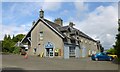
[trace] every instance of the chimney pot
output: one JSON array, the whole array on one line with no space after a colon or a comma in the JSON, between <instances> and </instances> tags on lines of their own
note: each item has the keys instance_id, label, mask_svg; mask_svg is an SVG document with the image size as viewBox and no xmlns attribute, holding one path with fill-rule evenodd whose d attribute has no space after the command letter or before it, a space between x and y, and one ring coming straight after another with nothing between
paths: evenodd
<instances>
[{"instance_id":1,"label":"chimney pot","mask_svg":"<svg viewBox=\"0 0 120 72\"><path fill-rule=\"evenodd\" d=\"M70 27L74 27L72 26L76 25L72 23L74 22L70 22L69 25Z\"/></svg>"},{"instance_id":2,"label":"chimney pot","mask_svg":"<svg viewBox=\"0 0 120 72\"><path fill-rule=\"evenodd\" d=\"M44 12L41 8L40 13L40 18L44 18Z\"/></svg>"},{"instance_id":3,"label":"chimney pot","mask_svg":"<svg viewBox=\"0 0 120 72\"><path fill-rule=\"evenodd\" d=\"M57 25L63 26L63 20L60 18L58 18L54 20L54 23L59 24Z\"/></svg>"}]
</instances>

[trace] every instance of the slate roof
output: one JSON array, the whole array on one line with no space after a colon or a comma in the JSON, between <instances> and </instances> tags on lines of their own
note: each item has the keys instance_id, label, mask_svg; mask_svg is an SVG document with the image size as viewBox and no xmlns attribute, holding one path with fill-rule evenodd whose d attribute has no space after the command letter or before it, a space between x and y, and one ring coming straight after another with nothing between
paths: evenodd
<instances>
[{"instance_id":1,"label":"slate roof","mask_svg":"<svg viewBox=\"0 0 120 72\"><path fill-rule=\"evenodd\" d=\"M66 36L58 29L61 28L61 26L57 24L46 19L44 19L45 21L55 29L56 29L61 35Z\"/></svg>"},{"instance_id":2,"label":"slate roof","mask_svg":"<svg viewBox=\"0 0 120 72\"><path fill-rule=\"evenodd\" d=\"M34 25L30 30L27 35L23 38L21 42L24 42L25 41L26 42L27 41L27 37L30 37L31 34L31 32L36 26L40 20L41 21L44 22L47 26L50 27L53 31L59 35L58 35L66 38L69 38L61 32L67 31L69 28L71 32L71 34L73 33L73 34L75 34L75 32L78 32L78 35L88 39L96 42L95 40L90 37L79 30L75 28L71 28L69 25L68 26L61 26L53 22L52 22L46 19L42 19L41 18L37 20L37 22ZM53 28L55 29L53 30ZM71 38L73 38L72 36ZM48 24L50 24L48 25ZM50 25L50 26L49 26ZM51 27L52 27L52 28Z\"/></svg>"},{"instance_id":3,"label":"slate roof","mask_svg":"<svg viewBox=\"0 0 120 72\"><path fill-rule=\"evenodd\" d=\"M67 26L61 26L57 24L55 24L55 23L50 21L46 19L44 19L45 21L53 27L64 36L65 36L62 32L62 31L66 31L69 30L67 29L71 27L69 25ZM81 31L75 28L72 28L71 33L75 33L77 31L79 35L80 36L81 36L88 39L96 42L96 41ZM71 38L73 38L72 36Z\"/></svg>"},{"instance_id":4,"label":"slate roof","mask_svg":"<svg viewBox=\"0 0 120 72\"><path fill-rule=\"evenodd\" d=\"M45 25L47 25L48 27L51 28L53 31L56 32L59 36L64 37L64 35L60 31L58 31L57 27L60 27L60 25L54 23L46 19L39 18L35 23L26 35L21 41L22 44L23 42L27 42L28 40L27 37L31 37L31 32L37 25L39 23L39 21L41 21L46 24ZM52 28L54 28L54 30ZM48 25L48 24L50 24ZM49 26L49 25L51 25Z\"/></svg>"}]
</instances>

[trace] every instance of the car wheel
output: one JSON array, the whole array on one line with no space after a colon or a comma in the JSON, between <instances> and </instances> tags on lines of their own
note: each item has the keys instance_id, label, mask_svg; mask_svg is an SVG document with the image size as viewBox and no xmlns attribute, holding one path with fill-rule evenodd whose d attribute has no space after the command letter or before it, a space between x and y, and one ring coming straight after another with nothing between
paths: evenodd
<instances>
[{"instance_id":1,"label":"car wheel","mask_svg":"<svg viewBox=\"0 0 120 72\"><path fill-rule=\"evenodd\" d=\"M98 61L98 58L95 58L96 61Z\"/></svg>"}]
</instances>

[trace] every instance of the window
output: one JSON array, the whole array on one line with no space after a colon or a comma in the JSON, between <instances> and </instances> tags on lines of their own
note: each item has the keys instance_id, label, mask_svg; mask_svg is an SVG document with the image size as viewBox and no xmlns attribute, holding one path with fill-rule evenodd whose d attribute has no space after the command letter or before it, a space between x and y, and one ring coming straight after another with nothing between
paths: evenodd
<instances>
[{"instance_id":1,"label":"window","mask_svg":"<svg viewBox=\"0 0 120 72\"><path fill-rule=\"evenodd\" d=\"M74 57L75 55L75 47L69 47L69 55L70 57Z\"/></svg>"},{"instance_id":2,"label":"window","mask_svg":"<svg viewBox=\"0 0 120 72\"><path fill-rule=\"evenodd\" d=\"M74 43L74 45L76 41L71 39L71 43Z\"/></svg>"},{"instance_id":3,"label":"window","mask_svg":"<svg viewBox=\"0 0 120 72\"><path fill-rule=\"evenodd\" d=\"M77 41L79 45L79 43L81 42Z\"/></svg>"},{"instance_id":4,"label":"window","mask_svg":"<svg viewBox=\"0 0 120 72\"><path fill-rule=\"evenodd\" d=\"M43 31L41 31L40 34L40 40L43 40Z\"/></svg>"},{"instance_id":5,"label":"window","mask_svg":"<svg viewBox=\"0 0 120 72\"><path fill-rule=\"evenodd\" d=\"M78 31L77 33L76 31L76 35L79 35Z\"/></svg>"}]
</instances>

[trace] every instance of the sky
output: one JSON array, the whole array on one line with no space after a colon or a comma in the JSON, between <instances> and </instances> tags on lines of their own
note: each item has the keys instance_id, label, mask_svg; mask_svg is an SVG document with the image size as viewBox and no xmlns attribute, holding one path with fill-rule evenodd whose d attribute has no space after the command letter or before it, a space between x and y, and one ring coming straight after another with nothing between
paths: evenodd
<instances>
[{"instance_id":1,"label":"sky","mask_svg":"<svg viewBox=\"0 0 120 72\"><path fill-rule=\"evenodd\" d=\"M57 18L61 18L63 20L63 24L64 26L69 24L69 22L73 22L75 25L74 27L85 33L89 36L96 40L100 40L100 41L102 45L105 49L111 48L114 44L118 26L117 22L118 20L118 2L94 2L83 1L77 2L73 1L69 2L50 2L46 0L42 2L13 2L15 1L11 2L7 1L0 3L0 40L3 40L4 35L6 34L10 34L11 36L19 34L28 34L26 33L30 30L33 21L37 21L37 20L39 17L39 13L40 9L43 9L44 11L44 18L49 19L47 20L53 21Z\"/></svg>"}]
</instances>

